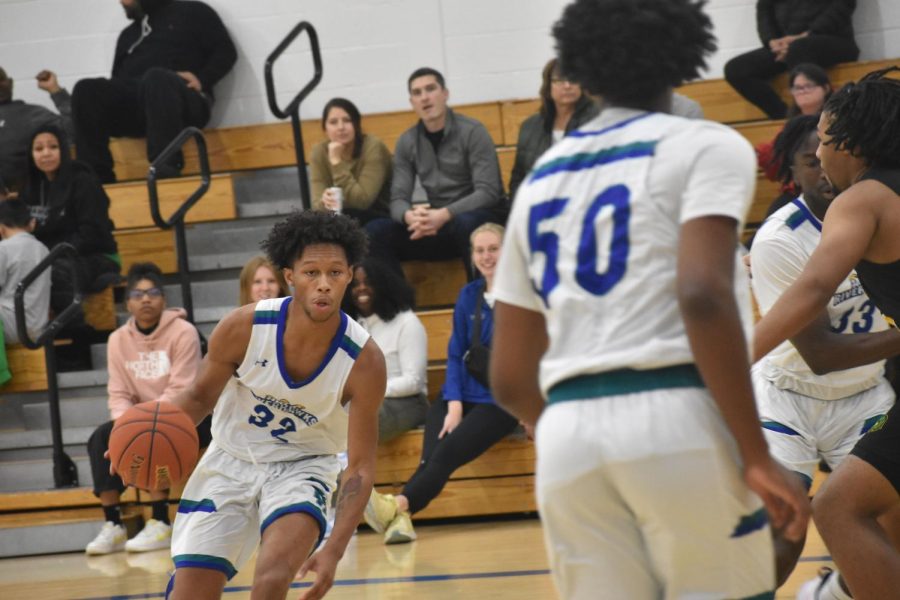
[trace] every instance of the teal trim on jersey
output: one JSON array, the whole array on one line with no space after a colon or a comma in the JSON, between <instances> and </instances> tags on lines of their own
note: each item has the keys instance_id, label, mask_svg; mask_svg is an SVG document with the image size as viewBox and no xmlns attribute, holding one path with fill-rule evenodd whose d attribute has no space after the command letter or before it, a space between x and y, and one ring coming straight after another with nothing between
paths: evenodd
<instances>
[{"instance_id":1,"label":"teal trim on jersey","mask_svg":"<svg viewBox=\"0 0 900 600\"><path fill-rule=\"evenodd\" d=\"M578 400L582 400L662 389L685 388L699 388L706 387L694 363L656 369L642 370L624 369L575 377L561 382L550 389L548 396L548 403Z\"/></svg>"},{"instance_id":2,"label":"teal trim on jersey","mask_svg":"<svg viewBox=\"0 0 900 600\"><path fill-rule=\"evenodd\" d=\"M210 555L198 554L184 554L171 557L176 568L183 568L187 567L202 568L214 570L224 573L229 581L237 573L237 569L227 559Z\"/></svg>"},{"instance_id":3,"label":"teal trim on jersey","mask_svg":"<svg viewBox=\"0 0 900 600\"><path fill-rule=\"evenodd\" d=\"M742 537L759 530L765 527L769 520L765 508L761 508L751 514L742 516L730 537L735 538Z\"/></svg>"},{"instance_id":4,"label":"teal trim on jersey","mask_svg":"<svg viewBox=\"0 0 900 600\"><path fill-rule=\"evenodd\" d=\"M876 431L882 428L886 422L888 418L887 414L880 414L866 419L859 435L863 435L871 431Z\"/></svg>"},{"instance_id":5,"label":"teal trim on jersey","mask_svg":"<svg viewBox=\"0 0 900 600\"><path fill-rule=\"evenodd\" d=\"M279 371L285 384L291 389L298 389L310 383L325 369L336 353L346 333L348 322L348 316L340 310L340 322L336 332L324 357L317 369L304 380L298 382L293 380L287 371L284 354L284 345L283 341L288 309L293 297L285 297L278 314L275 345L276 345L276 354Z\"/></svg>"},{"instance_id":6,"label":"teal trim on jersey","mask_svg":"<svg viewBox=\"0 0 900 600\"><path fill-rule=\"evenodd\" d=\"M310 502L306 501L299 503L293 504L279 508L274 511L265 519L261 525L260 530L261 535L269 525L279 518L288 514L303 513L307 514L313 518L319 525L319 533L316 548L320 545L324 538L326 527L326 520L321 508Z\"/></svg>"},{"instance_id":7,"label":"teal trim on jersey","mask_svg":"<svg viewBox=\"0 0 900 600\"><path fill-rule=\"evenodd\" d=\"M277 324L280 311L274 310L258 310L254 312L253 325L263 324L267 325L272 324Z\"/></svg>"},{"instance_id":8,"label":"teal trim on jersey","mask_svg":"<svg viewBox=\"0 0 900 600\"><path fill-rule=\"evenodd\" d=\"M820 233L822 230L822 224L820 221L804 203L798 198L792 199L792 204L798 208L798 212L794 213L786 220L786 224L793 230L797 229L803 222L810 222Z\"/></svg>"},{"instance_id":9,"label":"teal trim on jersey","mask_svg":"<svg viewBox=\"0 0 900 600\"><path fill-rule=\"evenodd\" d=\"M204 512L209 513L216 512L217 508L213 500L209 499L205 499L198 501L182 498L179 503L177 513L186 514L194 512Z\"/></svg>"},{"instance_id":10,"label":"teal trim on jersey","mask_svg":"<svg viewBox=\"0 0 900 600\"><path fill-rule=\"evenodd\" d=\"M361 347L352 340L348 335L344 335L340 345L340 348L344 350L353 360L356 360L361 351Z\"/></svg>"},{"instance_id":11,"label":"teal trim on jersey","mask_svg":"<svg viewBox=\"0 0 900 600\"><path fill-rule=\"evenodd\" d=\"M793 436L798 436L801 434L793 429L779 422L765 420L761 421L761 425L764 429L778 433Z\"/></svg>"},{"instance_id":12,"label":"teal trim on jersey","mask_svg":"<svg viewBox=\"0 0 900 600\"><path fill-rule=\"evenodd\" d=\"M327 492L331 491L331 486L330 486L320 479L316 477L310 476L306 479L322 486L323 490Z\"/></svg>"},{"instance_id":13,"label":"teal trim on jersey","mask_svg":"<svg viewBox=\"0 0 900 600\"><path fill-rule=\"evenodd\" d=\"M640 141L608 148L595 152L580 153L555 159L541 165L534 170L528 179L529 183L560 172L572 172L596 167L627 159L653 156L658 140Z\"/></svg>"},{"instance_id":14,"label":"teal trim on jersey","mask_svg":"<svg viewBox=\"0 0 900 600\"><path fill-rule=\"evenodd\" d=\"M775 591L771 591L769 592L764 592L753 596L741 598L736 600L775 600Z\"/></svg>"}]
</instances>

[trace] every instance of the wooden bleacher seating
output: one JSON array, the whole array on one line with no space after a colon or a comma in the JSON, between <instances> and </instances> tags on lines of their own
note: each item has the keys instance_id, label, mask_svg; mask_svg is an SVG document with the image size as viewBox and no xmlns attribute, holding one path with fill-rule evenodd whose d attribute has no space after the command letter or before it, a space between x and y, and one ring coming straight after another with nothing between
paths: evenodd
<instances>
[{"instance_id":1,"label":"wooden bleacher seating","mask_svg":"<svg viewBox=\"0 0 900 600\"><path fill-rule=\"evenodd\" d=\"M11 381L0 388L0 395L7 393L27 392L47 389L47 375L44 352L43 348L31 350L21 345L6 345L6 352L9 370L12 375Z\"/></svg>"}]
</instances>

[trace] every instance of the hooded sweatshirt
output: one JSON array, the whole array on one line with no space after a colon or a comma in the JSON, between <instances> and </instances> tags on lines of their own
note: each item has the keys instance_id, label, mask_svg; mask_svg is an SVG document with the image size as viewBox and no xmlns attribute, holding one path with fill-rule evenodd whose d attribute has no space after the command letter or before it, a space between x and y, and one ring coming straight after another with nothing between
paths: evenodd
<instances>
[{"instance_id":1,"label":"hooded sweatshirt","mask_svg":"<svg viewBox=\"0 0 900 600\"><path fill-rule=\"evenodd\" d=\"M108 403L111 419L115 420L135 404L156 400L169 401L189 386L198 373L201 357L199 337L196 328L186 320L186 312L182 308L165 309L156 329L147 336L137 329L134 316L111 334L108 341Z\"/></svg>"}]
</instances>

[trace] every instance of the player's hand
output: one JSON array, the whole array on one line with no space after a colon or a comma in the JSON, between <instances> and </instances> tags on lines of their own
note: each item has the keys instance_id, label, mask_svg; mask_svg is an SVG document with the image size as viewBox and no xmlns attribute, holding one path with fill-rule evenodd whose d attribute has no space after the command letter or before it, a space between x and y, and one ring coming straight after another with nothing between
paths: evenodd
<instances>
[{"instance_id":1,"label":"player's hand","mask_svg":"<svg viewBox=\"0 0 900 600\"><path fill-rule=\"evenodd\" d=\"M764 502L773 529L782 529L785 538L791 541L801 541L805 535L810 515L810 504L807 493L798 477L767 456L765 461L745 466L744 479L747 484Z\"/></svg>"},{"instance_id":2,"label":"player's hand","mask_svg":"<svg viewBox=\"0 0 900 600\"><path fill-rule=\"evenodd\" d=\"M528 439L534 442L535 436L534 438L535 432L535 426L527 423L523 421L520 421L520 424L523 428Z\"/></svg>"},{"instance_id":3,"label":"player's hand","mask_svg":"<svg viewBox=\"0 0 900 600\"><path fill-rule=\"evenodd\" d=\"M446 435L452 432L458 426L461 421L463 416L462 405L461 401L451 400L446 402L448 403L448 412L445 417L443 426L437 438L441 439Z\"/></svg>"},{"instance_id":4,"label":"player's hand","mask_svg":"<svg viewBox=\"0 0 900 600\"><path fill-rule=\"evenodd\" d=\"M59 92L61 88L60 88L56 74L49 70L41 70L36 77L39 88L46 91L51 94Z\"/></svg>"},{"instance_id":5,"label":"player's hand","mask_svg":"<svg viewBox=\"0 0 900 600\"><path fill-rule=\"evenodd\" d=\"M199 79L192 72L186 71L179 71L175 72L186 82L188 88L193 90L197 92L202 92L202 85Z\"/></svg>"},{"instance_id":6,"label":"player's hand","mask_svg":"<svg viewBox=\"0 0 900 600\"><path fill-rule=\"evenodd\" d=\"M313 585L300 596L299 600L317 600L324 597L332 586L334 581L335 573L339 557L328 550L327 545L320 550L316 552L305 561L298 572L295 578L297 580L303 579L309 571L317 574Z\"/></svg>"}]
</instances>

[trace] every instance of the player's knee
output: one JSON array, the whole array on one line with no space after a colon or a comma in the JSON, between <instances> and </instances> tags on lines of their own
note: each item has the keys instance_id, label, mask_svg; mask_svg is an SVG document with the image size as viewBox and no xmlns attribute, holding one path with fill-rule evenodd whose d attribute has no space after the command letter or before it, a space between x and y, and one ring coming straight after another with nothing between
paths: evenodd
<instances>
[{"instance_id":1,"label":"player's knee","mask_svg":"<svg viewBox=\"0 0 900 600\"><path fill-rule=\"evenodd\" d=\"M253 587L255 593L259 593L263 597L283 597L287 592L295 574L288 567L285 561L272 561L268 564L264 565L258 565L254 576Z\"/></svg>"}]
</instances>

